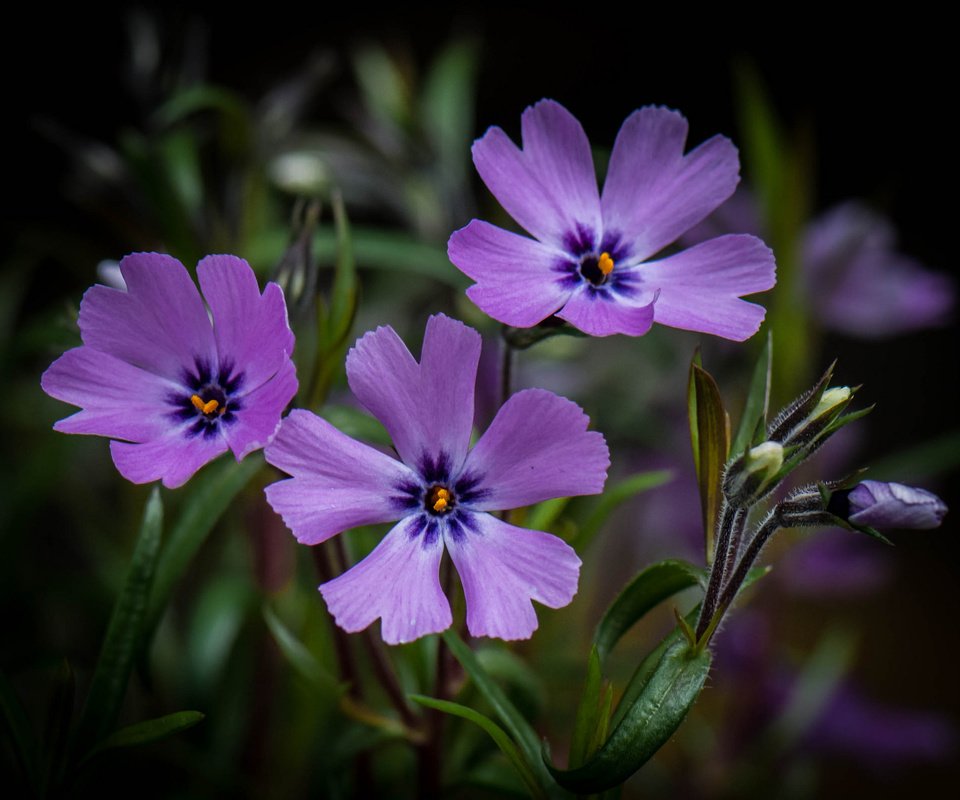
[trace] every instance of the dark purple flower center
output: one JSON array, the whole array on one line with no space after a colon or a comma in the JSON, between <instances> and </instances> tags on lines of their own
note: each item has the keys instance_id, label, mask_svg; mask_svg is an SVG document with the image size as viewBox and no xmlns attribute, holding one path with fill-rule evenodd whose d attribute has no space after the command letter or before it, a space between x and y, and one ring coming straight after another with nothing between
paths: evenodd
<instances>
[{"instance_id":1,"label":"dark purple flower center","mask_svg":"<svg viewBox=\"0 0 960 800\"><path fill-rule=\"evenodd\" d=\"M202 434L206 438L212 438L218 434L222 425L232 425L237 419L236 413L243 407L243 402L237 395L243 384L243 374L235 371L232 363L222 363L215 375L205 361L197 359L192 369L185 369L182 374L183 391L168 394L168 402L176 408L169 415L179 422L191 422L184 432L189 439Z\"/></svg>"},{"instance_id":2,"label":"dark purple flower center","mask_svg":"<svg viewBox=\"0 0 960 800\"><path fill-rule=\"evenodd\" d=\"M607 252L603 252L598 256L591 254L582 257L579 267L579 272L583 278L595 286L600 286L605 283L612 272L614 267L614 261Z\"/></svg>"}]
</instances>

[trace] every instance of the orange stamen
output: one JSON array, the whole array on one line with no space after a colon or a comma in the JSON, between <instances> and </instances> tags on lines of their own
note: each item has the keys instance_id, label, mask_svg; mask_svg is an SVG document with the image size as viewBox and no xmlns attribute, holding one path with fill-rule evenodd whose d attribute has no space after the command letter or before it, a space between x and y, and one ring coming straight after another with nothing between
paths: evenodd
<instances>
[{"instance_id":1,"label":"orange stamen","mask_svg":"<svg viewBox=\"0 0 960 800\"><path fill-rule=\"evenodd\" d=\"M443 511L448 506L448 502L450 498L450 492L446 489L440 488L435 491L435 499L433 505L433 510L439 512Z\"/></svg>"},{"instance_id":2,"label":"orange stamen","mask_svg":"<svg viewBox=\"0 0 960 800\"><path fill-rule=\"evenodd\" d=\"M603 252L600 256L598 262L598 267L602 274L605 276L609 275L614 269L614 262L609 253Z\"/></svg>"},{"instance_id":3,"label":"orange stamen","mask_svg":"<svg viewBox=\"0 0 960 800\"><path fill-rule=\"evenodd\" d=\"M218 409L219 403L215 398L205 402L199 395L195 394L191 396L191 401L195 408L202 413L208 415L212 413Z\"/></svg>"}]
</instances>

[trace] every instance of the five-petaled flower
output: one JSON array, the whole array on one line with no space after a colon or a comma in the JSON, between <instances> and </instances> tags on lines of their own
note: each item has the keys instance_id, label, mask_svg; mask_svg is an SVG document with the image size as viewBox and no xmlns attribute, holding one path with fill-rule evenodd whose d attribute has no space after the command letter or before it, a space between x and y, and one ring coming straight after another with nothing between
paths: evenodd
<instances>
[{"instance_id":1,"label":"five-petaled flower","mask_svg":"<svg viewBox=\"0 0 960 800\"><path fill-rule=\"evenodd\" d=\"M586 333L602 336L618 333L642 335L655 323L741 340L751 337L760 327L765 309L740 297L770 289L775 283L774 255L761 240L749 235L721 236L667 257L653 258L732 195L740 176L737 150L725 136L715 136L684 156L688 122L677 112L659 107L644 107L629 115L616 138L602 195L598 189L589 142L579 122L560 104L546 99L526 109L522 117L523 149L518 149L501 128L493 127L473 145L473 158L479 174L502 206L535 240L475 220L451 236L447 251L452 262L476 282L467 295L488 315L510 326L531 327L554 314Z\"/></svg>"},{"instance_id":2,"label":"five-petaled flower","mask_svg":"<svg viewBox=\"0 0 960 800\"><path fill-rule=\"evenodd\" d=\"M230 448L238 460L265 445L276 431L283 411L298 389L295 369L290 357L294 344L281 288L271 282L261 294L255 275L245 260L230 255L211 255L201 260L196 272L213 320L183 264L167 254L141 253L126 256L119 266L127 291L96 285L87 290L80 307L79 324L83 345L64 353L43 375L41 385L48 395L81 407L81 411L54 424L57 431L112 437L111 454L120 473L131 482L144 483L160 479L169 489L182 485L202 466Z\"/></svg>"},{"instance_id":3,"label":"five-petaled flower","mask_svg":"<svg viewBox=\"0 0 960 800\"><path fill-rule=\"evenodd\" d=\"M489 513L563 496L600 493L610 461L603 435L587 430L588 418L575 403L540 389L514 393L473 448L469 449L474 413L474 387L482 340L477 332L441 314L429 318L419 364L392 328L383 326L361 338L346 359L348 380L355 397L386 426L400 460L352 439L308 411L293 410L265 452L268 461L293 477L267 486L267 499L302 543L314 545L348 529L366 524L399 521L364 560L319 588L332 614L342 629L359 632L381 617L383 639L393 645L446 629L453 619L439 580L441 558L446 547L459 574L467 603L467 625L472 635L510 639L528 638L538 625L531 599L555 609L569 604L577 589L580 561L572 547L549 533L512 526Z\"/></svg>"}]
</instances>

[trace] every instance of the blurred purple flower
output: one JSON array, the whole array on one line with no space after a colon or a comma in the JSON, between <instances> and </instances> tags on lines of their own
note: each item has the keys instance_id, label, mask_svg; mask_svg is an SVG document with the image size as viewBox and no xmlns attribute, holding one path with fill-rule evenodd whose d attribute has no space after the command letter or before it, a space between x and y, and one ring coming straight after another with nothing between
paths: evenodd
<instances>
[{"instance_id":1,"label":"blurred purple flower","mask_svg":"<svg viewBox=\"0 0 960 800\"><path fill-rule=\"evenodd\" d=\"M846 536L834 529L807 538L791 547L774 570L774 576L789 592L815 597L845 595L870 592L880 588L890 577L894 569L889 553L864 537Z\"/></svg>"},{"instance_id":2,"label":"blurred purple flower","mask_svg":"<svg viewBox=\"0 0 960 800\"><path fill-rule=\"evenodd\" d=\"M853 524L883 529L931 529L939 526L947 511L947 506L938 496L928 491L897 483L866 480L847 492L838 492L834 495L841 504L846 503L842 516ZM834 506L835 499L831 498L831 512Z\"/></svg>"},{"instance_id":3,"label":"blurred purple flower","mask_svg":"<svg viewBox=\"0 0 960 800\"><path fill-rule=\"evenodd\" d=\"M824 328L863 338L883 338L947 323L955 303L955 285L948 276L930 271L916 260L896 250L896 230L888 219L855 201L848 201L829 210L810 222L801 235L800 248L802 279L811 308ZM763 227L755 199L748 189L741 187L726 203L682 238L683 243L689 246L724 233L739 232L763 235Z\"/></svg>"},{"instance_id":4,"label":"blurred purple flower","mask_svg":"<svg viewBox=\"0 0 960 800\"><path fill-rule=\"evenodd\" d=\"M349 384L357 399L388 428L400 461L352 439L308 411L293 410L266 451L267 460L293 477L267 486L267 499L302 543L316 545L354 526L400 520L365 559L319 589L339 627L355 633L381 618L383 640L394 645L447 629L453 618L438 578L443 549L448 549L462 582L467 608L467 624L471 635L513 639L528 638L538 625L531 599L555 609L568 604L577 590L580 561L572 547L551 534L512 526L488 513L563 496L599 493L603 488L610 457L602 434L586 431L589 420L576 404L544 390L524 390L510 397L476 445L469 449L474 413L474 387L482 342L477 332L441 314L428 320L419 364L392 328L381 327L361 338L346 358Z\"/></svg>"},{"instance_id":5,"label":"blurred purple flower","mask_svg":"<svg viewBox=\"0 0 960 800\"><path fill-rule=\"evenodd\" d=\"M238 460L265 445L279 426L280 416L298 388L291 356L294 344L281 288L271 282L261 294L251 267L237 256L211 255L201 261L196 271L212 316L212 323L197 288L182 264L168 254L140 253L126 256L119 265L127 291L96 284L84 294L78 321L84 345L64 353L41 377L45 393L83 409L53 425L57 431L110 437L113 461L123 477L137 484L161 479L167 488L179 487L206 463L231 448Z\"/></svg>"},{"instance_id":6,"label":"blurred purple flower","mask_svg":"<svg viewBox=\"0 0 960 800\"><path fill-rule=\"evenodd\" d=\"M665 258L651 259L730 197L739 179L739 160L733 143L718 134L684 156L688 125L682 114L661 107L645 107L632 113L620 129L613 149L602 196L599 192L589 142L579 122L557 102L544 100L526 109L522 117L523 149L518 149L501 128L493 127L473 145L473 159L480 176L504 208L534 239L512 233L477 219L451 236L447 249L451 261L477 283L466 293L481 309L504 324L528 328L555 314L589 335L646 334L653 322L741 341L756 333L765 314L763 307L740 300L742 296L771 289L775 282L774 256L759 238L743 235L722 236Z\"/></svg>"}]
</instances>

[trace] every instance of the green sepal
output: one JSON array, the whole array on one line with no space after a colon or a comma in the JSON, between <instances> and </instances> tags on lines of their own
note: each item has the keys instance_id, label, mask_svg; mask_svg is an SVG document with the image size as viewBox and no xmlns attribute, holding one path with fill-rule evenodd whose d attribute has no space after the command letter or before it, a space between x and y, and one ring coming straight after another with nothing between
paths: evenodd
<instances>
[{"instance_id":1,"label":"green sepal","mask_svg":"<svg viewBox=\"0 0 960 800\"><path fill-rule=\"evenodd\" d=\"M724 466L728 458L730 449L730 421L722 400L718 386L712 376L698 365L698 354L691 364L688 387L688 413L691 425L691 440L694 445L696 470L700 495L705 538L706 562L712 563L714 552L714 532L722 498L721 481Z\"/></svg>"},{"instance_id":2,"label":"green sepal","mask_svg":"<svg viewBox=\"0 0 960 800\"><path fill-rule=\"evenodd\" d=\"M580 794L597 793L621 784L645 764L676 731L702 690L711 665L711 655L708 649L694 651L684 641L666 650L647 681L642 691L601 748L582 766L568 770L558 770L548 763L549 772L562 787Z\"/></svg>"},{"instance_id":3,"label":"green sepal","mask_svg":"<svg viewBox=\"0 0 960 800\"><path fill-rule=\"evenodd\" d=\"M409 698L418 704L471 721L487 733L517 772L532 797L544 800L548 796L541 786L530 765L516 745L502 728L486 716L464 705L449 701L445 701L413 693Z\"/></svg>"},{"instance_id":4,"label":"green sepal","mask_svg":"<svg viewBox=\"0 0 960 800\"><path fill-rule=\"evenodd\" d=\"M632 626L662 601L685 589L703 584L703 571L689 563L678 560L665 560L644 569L630 581L609 606L595 629L593 640L601 666L617 642Z\"/></svg>"},{"instance_id":5,"label":"green sepal","mask_svg":"<svg viewBox=\"0 0 960 800\"><path fill-rule=\"evenodd\" d=\"M148 600L157 566L162 532L163 508L159 488L154 488L146 505L140 532L125 581L114 607L78 726L75 741L77 748L92 748L111 732L116 722L136 656L142 643L147 619Z\"/></svg>"},{"instance_id":6,"label":"green sepal","mask_svg":"<svg viewBox=\"0 0 960 800\"><path fill-rule=\"evenodd\" d=\"M757 443L757 431L765 430L767 415L768 417L772 369L772 333L768 331L766 339L755 366L745 404L736 435L731 445L730 452L735 457L744 454L752 445Z\"/></svg>"},{"instance_id":7,"label":"green sepal","mask_svg":"<svg viewBox=\"0 0 960 800\"><path fill-rule=\"evenodd\" d=\"M83 763L105 752L112 749L143 745L169 737L199 724L206 716L201 712L189 710L177 712L157 718L140 722L121 728L103 740L83 758Z\"/></svg>"},{"instance_id":8,"label":"green sepal","mask_svg":"<svg viewBox=\"0 0 960 800\"><path fill-rule=\"evenodd\" d=\"M654 470L632 475L606 488L603 494L596 502L570 543L577 551L583 551L593 540L613 511L628 500L643 492L662 486L673 479L673 472L669 470Z\"/></svg>"},{"instance_id":9,"label":"green sepal","mask_svg":"<svg viewBox=\"0 0 960 800\"><path fill-rule=\"evenodd\" d=\"M480 693L491 705L500 721L517 745L536 776L540 786L546 791L553 783L546 766L541 759L539 737L533 728L507 697L503 691L490 677L480 664L472 650L465 644L452 628L443 632L442 637L447 646L471 679Z\"/></svg>"}]
</instances>

